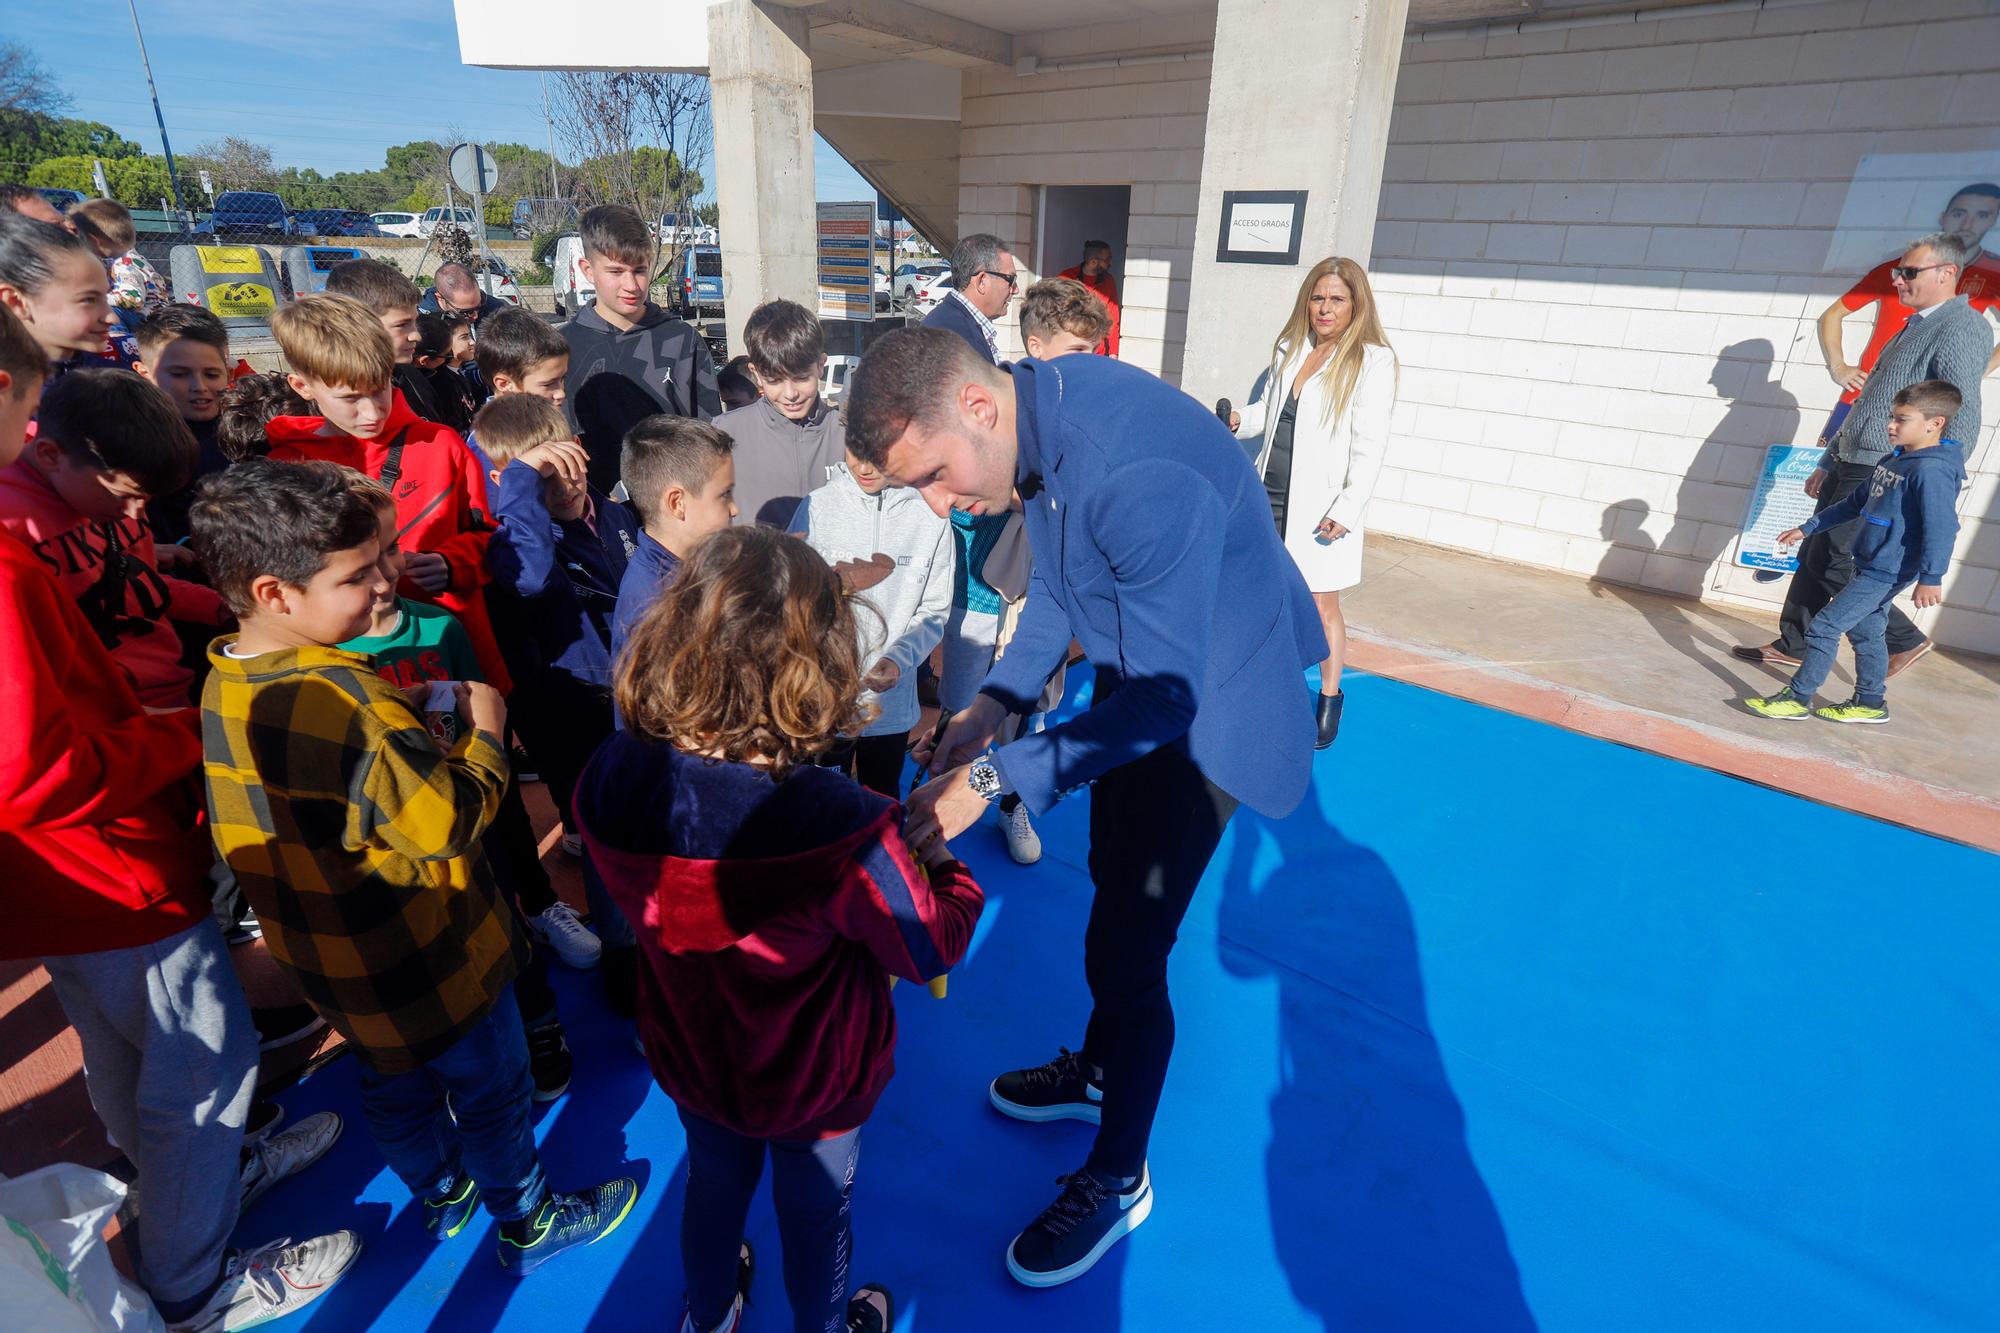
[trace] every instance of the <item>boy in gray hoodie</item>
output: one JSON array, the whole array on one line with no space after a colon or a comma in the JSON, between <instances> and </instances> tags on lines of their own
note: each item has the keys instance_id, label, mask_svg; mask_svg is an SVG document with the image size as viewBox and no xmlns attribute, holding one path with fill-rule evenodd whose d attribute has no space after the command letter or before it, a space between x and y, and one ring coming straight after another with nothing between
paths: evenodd
<instances>
[{"instance_id":1,"label":"boy in gray hoodie","mask_svg":"<svg viewBox=\"0 0 2000 1333\"><path fill-rule=\"evenodd\" d=\"M1878 463L1870 480L1845 499L1778 537L1779 545L1790 546L1826 528L1860 517L1863 525L1854 543L1855 575L1809 624L1805 656L1790 685L1774 695L1746 700L1746 706L1763 717L1797 721L1811 714L1832 722L1886 724L1887 614L1892 599L1914 581L1917 608L1936 606L1942 601L1941 583L1958 533L1956 498L1966 479L1962 445L1941 435L1962 404L1962 393L1949 382L1933 380L1912 384L1896 394L1886 432L1893 451ZM1843 634L1854 644L1857 690L1848 702L1812 709L1811 699L1830 671Z\"/></svg>"},{"instance_id":2,"label":"boy in gray hoodie","mask_svg":"<svg viewBox=\"0 0 2000 1333\"><path fill-rule=\"evenodd\" d=\"M913 489L888 488L881 473L849 452L832 480L807 494L793 525L865 604L856 613L867 696L880 710L858 738L839 743L820 760L823 765L843 768L868 788L898 801L909 732L919 720L916 669L940 642L952 601L955 546L948 526Z\"/></svg>"}]
</instances>

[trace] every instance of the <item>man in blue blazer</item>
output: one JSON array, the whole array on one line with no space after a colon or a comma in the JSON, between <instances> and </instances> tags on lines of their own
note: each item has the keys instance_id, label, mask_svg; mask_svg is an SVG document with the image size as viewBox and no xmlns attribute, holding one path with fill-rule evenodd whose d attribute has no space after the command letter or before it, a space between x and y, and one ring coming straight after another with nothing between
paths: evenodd
<instances>
[{"instance_id":1,"label":"man in blue blazer","mask_svg":"<svg viewBox=\"0 0 2000 1333\"><path fill-rule=\"evenodd\" d=\"M951 260L953 287L923 321L921 327L943 329L960 336L989 363L998 363L998 333L994 321L1004 317L1018 287L1018 268L1014 257L998 237L984 232L965 236L953 249Z\"/></svg>"},{"instance_id":2,"label":"man in blue blazer","mask_svg":"<svg viewBox=\"0 0 2000 1333\"><path fill-rule=\"evenodd\" d=\"M970 827L989 803L1012 791L1039 815L1065 793L1092 783L1089 864L1095 891L1084 951L1094 1008L1080 1054L996 1078L988 1094L996 1108L1023 1121L1084 1120L1101 1126L1087 1164L1008 1249L1009 1272L1029 1286L1053 1286L1081 1275L1151 1210L1146 1149L1174 1039L1166 962L1190 899L1239 801L1273 818L1288 814L1306 795L1315 732L1303 671L1327 648L1308 590L1275 534L1262 486L1224 426L1191 398L1143 371L1109 358L1078 355L992 367L954 335L920 328L887 335L865 354L844 403L849 449L900 485L919 488L936 511L1002 512L1019 490L1034 561L1029 594L1017 632L972 705L952 719L931 757L938 776L910 796L906 835L918 849ZM1097 669L1092 706L1078 718L985 754L1006 715L1028 712L1074 636Z\"/></svg>"}]
</instances>

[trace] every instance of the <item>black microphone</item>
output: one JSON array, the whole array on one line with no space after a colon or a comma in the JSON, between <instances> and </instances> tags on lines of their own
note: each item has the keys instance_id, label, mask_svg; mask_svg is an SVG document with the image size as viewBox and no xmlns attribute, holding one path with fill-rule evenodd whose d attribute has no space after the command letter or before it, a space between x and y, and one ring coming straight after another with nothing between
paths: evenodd
<instances>
[{"instance_id":1,"label":"black microphone","mask_svg":"<svg viewBox=\"0 0 2000 1333\"><path fill-rule=\"evenodd\" d=\"M1225 397L1218 400L1215 407L1215 414L1225 425L1229 425L1229 420L1232 410L1231 400Z\"/></svg>"}]
</instances>

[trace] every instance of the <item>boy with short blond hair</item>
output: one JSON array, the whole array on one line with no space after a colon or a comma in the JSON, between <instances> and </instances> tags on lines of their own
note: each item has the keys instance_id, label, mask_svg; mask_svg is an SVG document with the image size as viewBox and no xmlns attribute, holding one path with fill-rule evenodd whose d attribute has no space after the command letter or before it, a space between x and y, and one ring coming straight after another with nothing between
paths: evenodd
<instances>
[{"instance_id":1,"label":"boy with short blond hair","mask_svg":"<svg viewBox=\"0 0 2000 1333\"><path fill-rule=\"evenodd\" d=\"M359 1056L362 1113L389 1164L421 1203L424 1227L438 1241L470 1225L480 1200L499 1223L498 1262L519 1277L564 1250L602 1237L625 1219L639 1190L623 1178L574 1195L551 1192L534 1149L530 1063L512 983L526 954L511 912L500 898L479 844L506 791L505 706L497 690L473 681L454 686L455 704L468 724L448 751L440 748L409 698L376 673L369 658L335 646L366 630L390 585L382 570L378 515L344 468L248 460L206 482L192 512L197 550L242 623L237 636L216 641L203 697L204 765L213 840L258 911L272 956Z\"/></svg>"},{"instance_id":2,"label":"boy with short blond hair","mask_svg":"<svg viewBox=\"0 0 2000 1333\"><path fill-rule=\"evenodd\" d=\"M570 352L564 407L590 460L590 484L607 494L616 486L623 439L632 427L651 414L662 413L707 421L722 411L710 349L695 328L652 303L650 295L658 248L644 221L629 207L606 203L584 211L579 224L584 269L594 283L595 303L561 327Z\"/></svg>"},{"instance_id":3,"label":"boy with short blond hair","mask_svg":"<svg viewBox=\"0 0 2000 1333\"><path fill-rule=\"evenodd\" d=\"M472 640L488 682L505 692L511 685L482 597L486 574L485 549L490 529L484 476L458 433L419 416L392 386L396 355L381 320L360 301L340 295L316 294L291 302L272 313L271 328L291 367L290 387L314 405L317 415L274 418L268 425L272 460L325 461L351 467L388 487L396 500L402 545L412 554L400 590L406 595L435 604L456 615Z\"/></svg>"},{"instance_id":4,"label":"boy with short blond hair","mask_svg":"<svg viewBox=\"0 0 2000 1333\"><path fill-rule=\"evenodd\" d=\"M757 400L716 418L717 427L732 436L741 523L753 522L789 529L805 496L839 477L845 455L845 428L840 412L822 400L820 386L826 363L824 331L816 315L795 302L775 299L754 309L744 327L744 349L761 395Z\"/></svg>"},{"instance_id":5,"label":"boy with short blond hair","mask_svg":"<svg viewBox=\"0 0 2000 1333\"><path fill-rule=\"evenodd\" d=\"M1102 300L1082 283L1070 278L1041 279L1026 290L1018 316L1028 356L1045 361L1077 352L1091 353L1108 335L1113 324Z\"/></svg>"},{"instance_id":6,"label":"boy with short blond hair","mask_svg":"<svg viewBox=\"0 0 2000 1333\"><path fill-rule=\"evenodd\" d=\"M396 388L404 394L415 414L429 421L448 424L427 376L414 362L421 337L418 321L422 296L416 284L397 267L376 259L354 259L337 264L328 274L324 293L351 297L372 311L389 337L394 365L392 376Z\"/></svg>"}]
</instances>

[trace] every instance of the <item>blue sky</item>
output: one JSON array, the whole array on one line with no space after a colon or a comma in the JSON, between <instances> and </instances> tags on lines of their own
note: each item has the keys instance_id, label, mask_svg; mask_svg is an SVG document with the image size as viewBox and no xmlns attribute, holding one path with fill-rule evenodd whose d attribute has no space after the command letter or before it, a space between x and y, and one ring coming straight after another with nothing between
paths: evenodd
<instances>
[{"instance_id":1,"label":"blue sky","mask_svg":"<svg viewBox=\"0 0 2000 1333\"><path fill-rule=\"evenodd\" d=\"M377 169L388 145L458 133L470 138L544 146L548 141L537 74L467 67L459 62L455 22L448 0L347 0L304 21L288 21L281 6L250 10L202 0L139 0L138 6L170 136L178 153L230 133L269 145L280 163L329 171ZM156 152L160 141L124 0L75 0L57 4L8 4L0 35L29 47L75 101L73 115L105 123ZM816 141L816 184L819 199L870 199L874 191L823 141ZM0 173L11 179L24 168L0 163Z\"/></svg>"}]
</instances>

